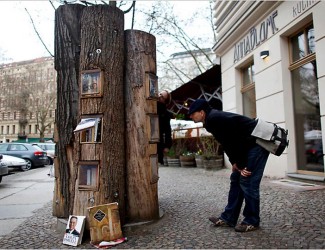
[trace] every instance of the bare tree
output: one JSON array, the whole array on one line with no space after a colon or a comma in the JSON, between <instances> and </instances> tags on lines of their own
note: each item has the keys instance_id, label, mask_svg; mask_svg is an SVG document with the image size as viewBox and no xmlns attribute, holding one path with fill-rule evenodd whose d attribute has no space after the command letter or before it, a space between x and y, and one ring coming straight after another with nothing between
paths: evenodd
<instances>
[{"instance_id":1,"label":"bare tree","mask_svg":"<svg viewBox=\"0 0 325 250\"><path fill-rule=\"evenodd\" d=\"M168 88L169 80L177 81L179 86L180 85L187 82L194 77L204 72L214 65L214 53L209 48L216 40L213 24L212 5L212 1L206 2L202 2L202 9L198 10L186 20L182 20L174 11L173 4L167 1L168 2L156 2L152 5L150 10L141 10L141 13L146 16L144 28L150 33L157 36L157 51L159 56L164 59L158 62L161 74L164 76L159 78L164 81L160 81L160 88ZM180 55L190 58L188 63L175 63L174 57L179 53L174 53L171 58L166 59L166 47L171 47L175 50L181 51ZM210 30L205 34L195 34L190 35L190 31L195 22L199 22Z\"/></svg>"}]
</instances>

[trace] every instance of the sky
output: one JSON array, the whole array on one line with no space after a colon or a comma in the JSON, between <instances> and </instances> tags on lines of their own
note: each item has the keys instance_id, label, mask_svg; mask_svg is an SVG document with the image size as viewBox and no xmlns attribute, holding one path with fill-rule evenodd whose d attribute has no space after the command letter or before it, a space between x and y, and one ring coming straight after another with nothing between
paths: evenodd
<instances>
[{"instance_id":1,"label":"sky","mask_svg":"<svg viewBox=\"0 0 325 250\"><path fill-rule=\"evenodd\" d=\"M4 54L6 58L11 59L9 62L15 61L14 62L32 59L45 56L50 56L49 52L47 51L35 32L33 25L27 11L30 13L37 31L53 56L54 53L54 17L55 11L52 6L47 0L31 1L18 1L8 0L6 1L0 1L0 55ZM198 6L202 6L202 1L171 1L174 5L175 11L180 17L184 19L191 15L192 12L196 10ZM125 29L130 28L131 22L129 18L131 17L131 12L128 13L130 14L125 16ZM154 1L137 1L137 7L150 4ZM60 4L56 1L53 1L56 7ZM203 28L202 27L197 29L199 30ZM196 30L192 28L193 32Z\"/></svg>"}]
</instances>

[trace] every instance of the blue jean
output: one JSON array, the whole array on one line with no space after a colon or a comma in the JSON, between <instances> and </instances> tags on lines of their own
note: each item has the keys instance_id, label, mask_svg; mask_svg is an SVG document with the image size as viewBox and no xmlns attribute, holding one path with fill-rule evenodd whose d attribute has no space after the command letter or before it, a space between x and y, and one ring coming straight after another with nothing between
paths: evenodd
<instances>
[{"instance_id":1,"label":"blue jean","mask_svg":"<svg viewBox=\"0 0 325 250\"><path fill-rule=\"evenodd\" d=\"M259 226L260 220L260 184L269 154L270 153L258 145L257 145L249 151L248 154L248 161L247 170L251 171L251 175L247 177L241 176L240 172L235 170L230 177L230 188L228 196L228 203L220 217L231 226L235 226L238 220L243 202L245 199L245 206L243 212L244 219L242 222L243 224L247 224L255 226Z\"/></svg>"}]
</instances>

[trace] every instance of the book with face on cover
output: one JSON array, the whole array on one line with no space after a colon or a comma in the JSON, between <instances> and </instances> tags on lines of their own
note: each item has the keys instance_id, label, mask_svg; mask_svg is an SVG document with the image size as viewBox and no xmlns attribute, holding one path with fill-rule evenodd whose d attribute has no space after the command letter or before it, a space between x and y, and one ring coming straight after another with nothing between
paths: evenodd
<instances>
[{"instance_id":1,"label":"book with face on cover","mask_svg":"<svg viewBox=\"0 0 325 250\"><path fill-rule=\"evenodd\" d=\"M80 245L82 241L82 238L84 230L85 224L85 220L86 216L82 216L70 215L69 218L65 232L63 240L63 244L74 246Z\"/></svg>"}]
</instances>

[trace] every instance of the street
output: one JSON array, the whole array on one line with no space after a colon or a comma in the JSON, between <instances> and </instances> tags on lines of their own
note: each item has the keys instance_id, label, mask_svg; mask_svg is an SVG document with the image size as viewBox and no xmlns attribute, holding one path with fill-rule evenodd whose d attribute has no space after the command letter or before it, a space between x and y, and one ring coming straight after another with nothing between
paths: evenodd
<instances>
[{"instance_id":1,"label":"street","mask_svg":"<svg viewBox=\"0 0 325 250\"><path fill-rule=\"evenodd\" d=\"M8 234L26 219L33 215L34 211L42 207L47 203L52 200L53 196L54 178L49 177L48 174L51 166L44 166L46 167L35 168L25 172L11 169L9 175L5 176L0 184L0 237L4 235Z\"/></svg>"},{"instance_id":2,"label":"street","mask_svg":"<svg viewBox=\"0 0 325 250\"><path fill-rule=\"evenodd\" d=\"M209 171L202 168L162 167L159 170L159 205L163 212L162 218L154 222L148 224L123 227L123 236L127 237L127 241L114 247L116 249L284 249L299 249L303 248L320 249L325 249L325 208L324 203L325 187L323 182L309 183L295 180L263 178L261 186L261 225L259 230L245 233L236 233L232 227L215 227L209 222L208 217L217 216L222 212L227 201L230 169L224 169L216 171ZM62 244L63 234L57 231L57 218L52 215L52 191L53 179L47 176L50 167L46 167L3 177L5 186L0 185L1 203L1 229L11 227L11 232L0 237L0 249L71 249L76 248ZM82 243L77 249L95 249L90 243L90 238L84 235ZM12 190L8 190L9 185L12 185ZM33 214L33 209L37 209Z\"/></svg>"}]
</instances>

